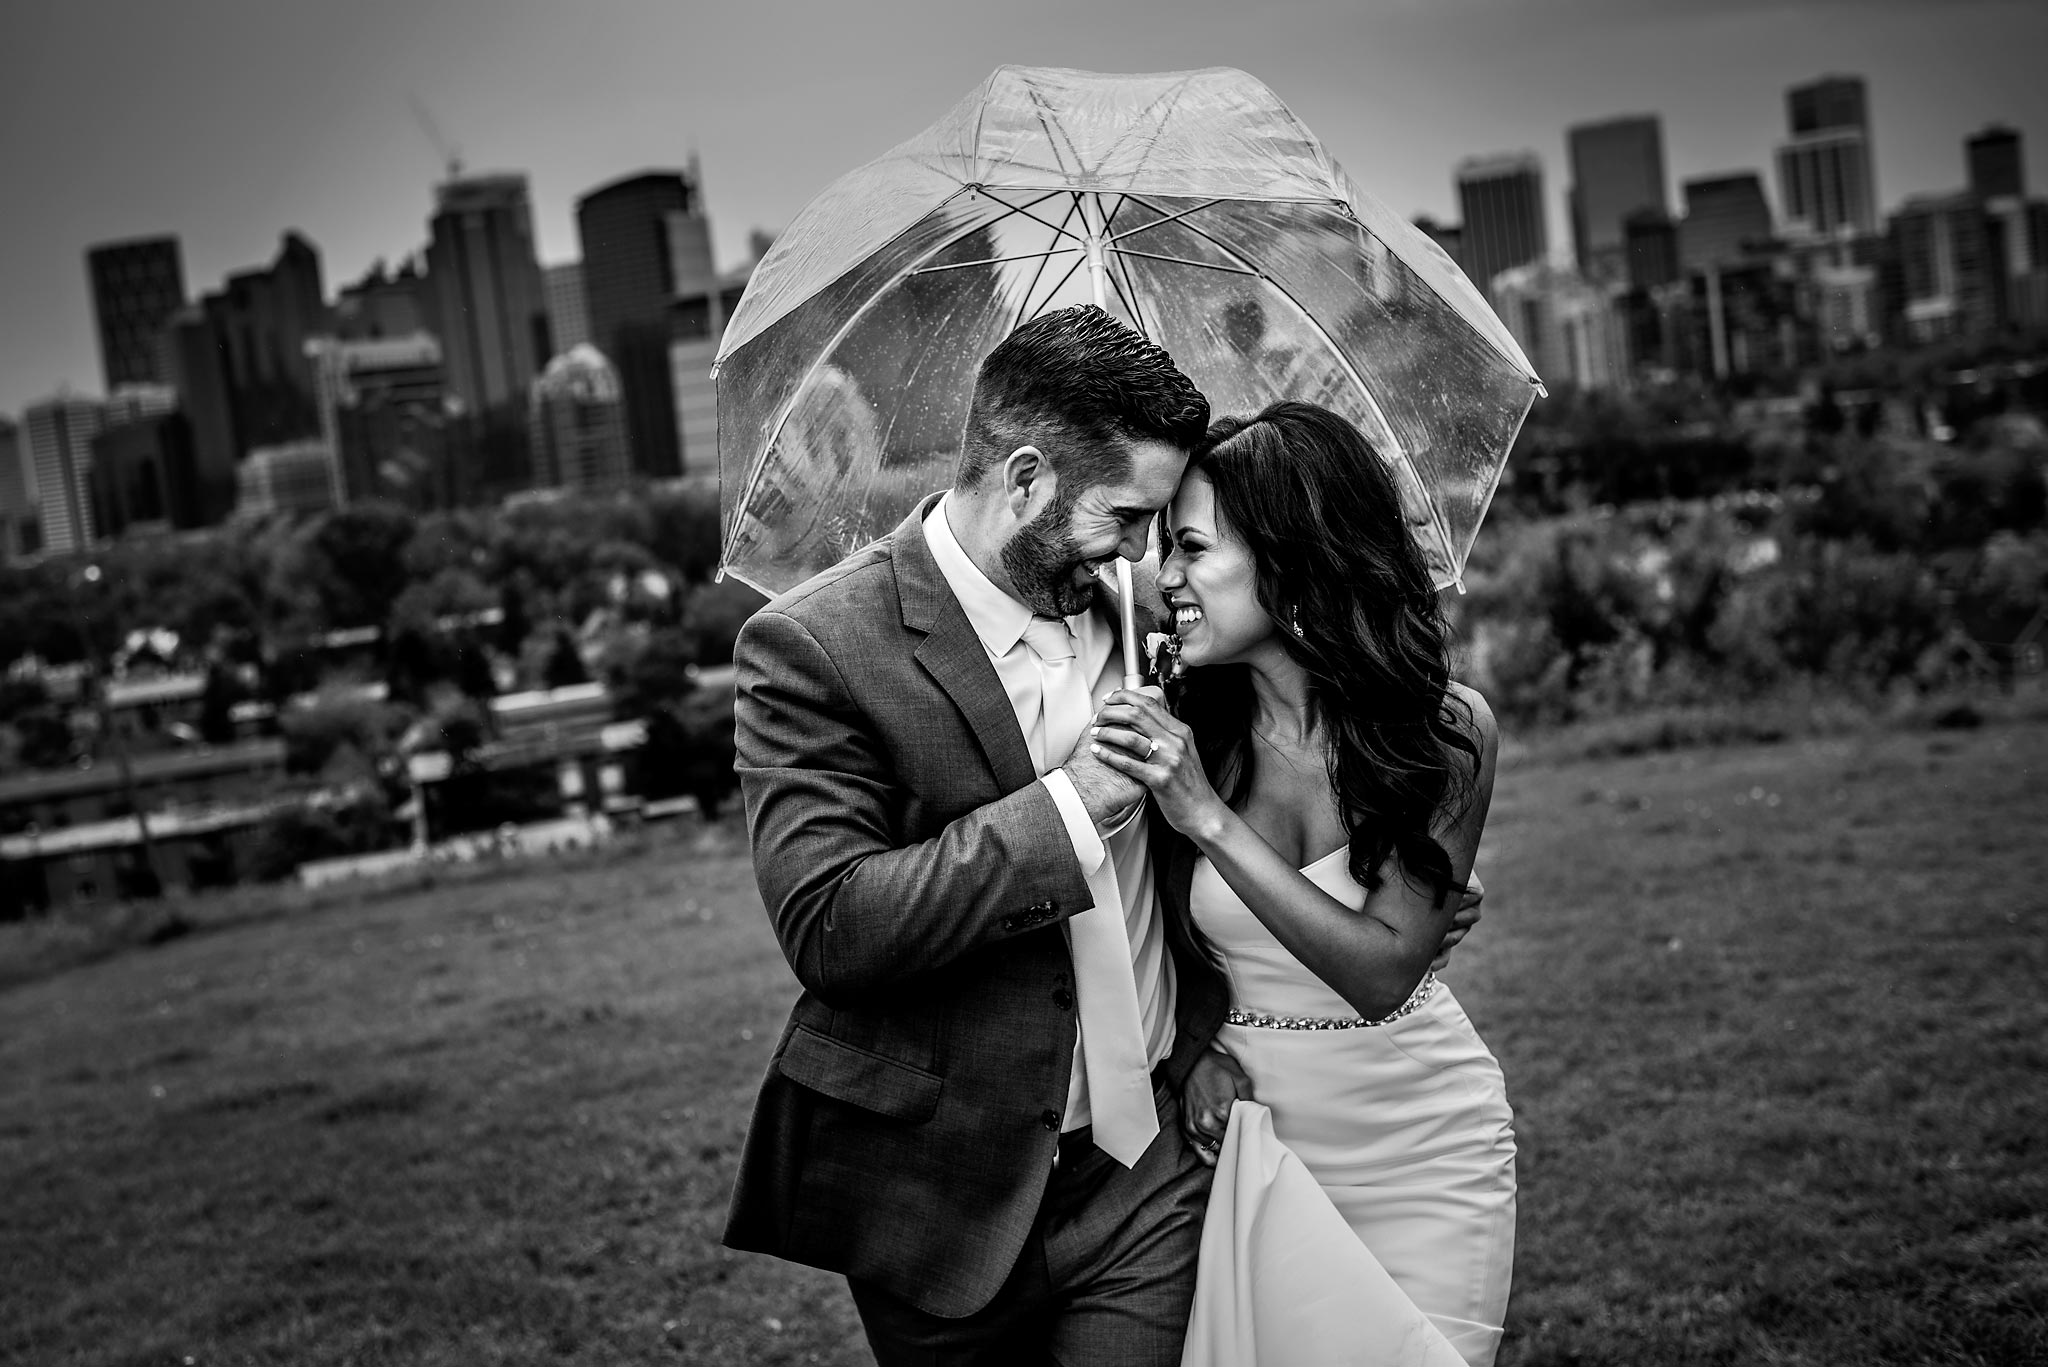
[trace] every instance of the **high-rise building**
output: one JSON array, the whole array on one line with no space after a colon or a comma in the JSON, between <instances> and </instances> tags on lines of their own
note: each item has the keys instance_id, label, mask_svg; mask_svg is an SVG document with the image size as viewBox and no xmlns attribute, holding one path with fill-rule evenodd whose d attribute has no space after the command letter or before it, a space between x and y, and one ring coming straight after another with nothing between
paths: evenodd
<instances>
[{"instance_id":1,"label":"high-rise building","mask_svg":"<svg viewBox=\"0 0 2048 1367\"><path fill-rule=\"evenodd\" d=\"M93 440L92 482L96 530L101 539L203 526L190 425L182 413L173 412L103 429Z\"/></svg>"},{"instance_id":2,"label":"high-rise building","mask_svg":"<svg viewBox=\"0 0 2048 1367\"><path fill-rule=\"evenodd\" d=\"M338 291L331 319L336 337L350 341L409 336L429 330L425 280L416 262L408 258L395 273L388 273L382 260L373 263L362 279Z\"/></svg>"},{"instance_id":3,"label":"high-rise building","mask_svg":"<svg viewBox=\"0 0 2048 1367\"><path fill-rule=\"evenodd\" d=\"M409 336L354 340L316 338L307 345L316 376L322 437L335 458L344 503L375 499L400 503L420 510L448 506L461 500L459 460L466 431L459 415L449 413L440 345L433 335L418 331Z\"/></svg>"},{"instance_id":4,"label":"high-rise building","mask_svg":"<svg viewBox=\"0 0 2048 1367\"><path fill-rule=\"evenodd\" d=\"M578 199L577 217L590 339L617 370L624 398L629 447L636 472L651 477L674 477L682 467L669 348L676 335L672 306L680 293L702 293L712 277L707 226L697 185L682 172L649 171L610 183Z\"/></svg>"},{"instance_id":5,"label":"high-rise building","mask_svg":"<svg viewBox=\"0 0 2048 1367\"><path fill-rule=\"evenodd\" d=\"M713 289L677 301L672 340L669 351L676 420L682 443L683 474L687 476L712 475L718 470L716 394L711 372L725 324L737 308L752 271L752 264L726 274Z\"/></svg>"},{"instance_id":6,"label":"high-rise building","mask_svg":"<svg viewBox=\"0 0 2048 1367\"><path fill-rule=\"evenodd\" d=\"M203 307L190 304L167 321L163 336L170 381L177 398L177 405L188 425L196 525L213 525L226 519L234 508L237 449L233 403L226 376L225 351Z\"/></svg>"},{"instance_id":7,"label":"high-rise building","mask_svg":"<svg viewBox=\"0 0 2048 1367\"><path fill-rule=\"evenodd\" d=\"M91 443L103 426L103 411L99 400L66 394L29 406L24 412L30 467L33 472L42 549L61 555L91 546L97 534L92 520Z\"/></svg>"},{"instance_id":8,"label":"high-rise building","mask_svg":"<svg viewBox=\"0 0 2048 1367\"><path fill-rule=\"evenodd\" d=\"M35 526L35 501L31 471L26 463L20 428L11 421L0 417L0 562L27 554L40 547L40 535Z\"/></svg>"},{"instance_id":9,"label":"high-rise building","mask_svg":"<svg viewBox=\"0 0 2048 1367\"><path fill-rule=\"evenodd\" d=\"M626 446L622 392L614 368L594 346L584 342L554 358L532 387L531 415L535 486L579 490L607 489L625 484L632 474Z\"/></svg>"},{"instance_id":10,"label":"high-rise building","mask_svg":"<svg viewBox=\"0 0 2048 1367\"><path fill-rule=\"evenodd\" d=\"M1822 131L1846 128L1868 130L1867 98L1865 84L1861 77L1828 75L1806 84L1788 88L1787 109L1789 131L1795 136Z\"/></svg>"},{"instance_id":11,"label":"high-rise building","mask_svg":"<svg viewBox=\"0 0 2048 1367\"><path fill-rule=\"evenodd\" d=\"M1910 197L1892 218L1892 235L1898 252L1903 320L1910 339L1921 342L1951 337L1979 337L1994 331L2000 322L2002 270L1983 201L1972 193Z\"/></svg>"},{"instance_id":12,"label":"high-rise building","mask_svg":"<svg viewBox=\"0 0 2048 1367\"><path fill-rule=\"evenodd\" d=\"M428 251L429 323L440 339L450 393L474 413L515 405L523 423L528 384L538 371L546 326L545 300L536 257L527 182L523 175L503 174L452 179L438 186Z\"/></svg>"},{"instance_id":13,"label":"high-rise building","mask_svg":"<svg viewBox=\"0 0 2048 1367\"><path fill-rule=\"evenodd\" d=\"M1613 388L1627 377L1626 332L1611 290L1590 282L1573 270L1536 262L1510 269L1496 278L1497 309L1539 375L1550 385L1572 384L1585 389Z\"/></svg>"},{"instance_id":14,"label":"high-rise building","mask_svg":"<svg viewBox=\"0 0 2048 1367\"><path fill-rule=\"evenodd\" d=\"M1624 253L1627 264L1627 280L1632 287L1647 290L1671 283L1682 276L1678 226L1667 212L1655 209L1644 209L1628 215L1624 221Z\"/></svg>"},{"instance_id":15,"label":"high-rise building","mask_svg":"<svg viewBox=\"0 0 2048 1367\"><path fill-rule=\"evenodd\" d=\"M1540 162L1533 153L1523 152L1465 160L1455 171L1463 221L1461 266L1472 281L1491 299L1491 281L1502 271L1542 259L1548 249Z\"/></svg>"},{"instance_id":16,"label":"high-rise building","mask_svg":"<svg viewBox=\"0 0 2048 1367\"><path fill-rule=\"evenodd\" d=\"M1581 271L1593 278L1618 279L1626 273L1626 223L1631 215L1645 211L1669 213L1660 123L1655 115L1638 115L1573 127L1567 133L1573 180L1569 195L1576 256Z\"/></svg>"},{"instance_id":17,"label":"high-rise building","mask_svg":"<svg viewBox=\"0 0 2048 1367\"><path fill-rule=\"evenodd\" d=\"M1969 138L1965 142L1970 190L1987 201L2006 197L2025 199L2025 181L2021 135L2013 128L1992 124Z\"/></svg>"},{"instance_id":18,"label":"high-rise building","mask_svg":"<svg viewBox=\"0 0 2048 1367\"><path fill-rule=\"evenodd\" d=\"M313 380L305 352L306 339L329 331L319 252L298 232L287 232L271 265L229 275L219 290L202 301L220 351L232 416L237 453L309 436L317 430Z\"/></svg>"},{"instance_id":19,"label":"high-rise building","mask_svg":"<svg viewBox=\"0 0 2048 1367\"><path fill-rule=\"evenodd\" d=\"M236 515L241 518L261 518L281 513L307 515L340 507L339 482L332 451L318 438L252 450L239 466Z\"/></svg>"},{"instance_id":20,"label":"high-rise building","mask_svg":"<svg viewBox=\"0 0 2048 1367\"><path fill-rule=\"evenodd\" d=\"M1771 216L1760 179L1753 171L1689 180L1683 186L1687 214L1679 230L1680 266L1688 275L1712 268L1725 268L1743 260L1751 245L1768 241L1772 232Z\"/></svg>"},{"instance_id":21,"label":"high-rise building","mask_svg":"<svg viewBox=\"0 0 2048 1367\"><path fill-rule=\"evenodd\" d=\"M568 262L542 268L549 324L550 358L569 352L577 346L591 341L581 262Z\"/></svg>"},{"instance_id":22,"label":"high-rise building","mask_svg":"<svg viewBox=\"0 0 2048 1367\"><path fill-rule=\"evenodd\" d=\"M1788 141L1777 148L1776 163L1783 216L1789 228L1816 235L1868 234L1879 229L1866 89L1861 77L1827 76L1787 90Z\"/></svg>"},{"instance_id":23,"label":"high-rise building","mask_svg":"<svg viewBox=\"0 0 2048 1367\"><path fill-rule=\"evenodd\" d=\"M162 381L158 338L165 321L186 302L178 240L171 235L97 245L87 251L87 267L95 312L105 385L109 390L123 383Z\"/></svg>"}]
</instances>

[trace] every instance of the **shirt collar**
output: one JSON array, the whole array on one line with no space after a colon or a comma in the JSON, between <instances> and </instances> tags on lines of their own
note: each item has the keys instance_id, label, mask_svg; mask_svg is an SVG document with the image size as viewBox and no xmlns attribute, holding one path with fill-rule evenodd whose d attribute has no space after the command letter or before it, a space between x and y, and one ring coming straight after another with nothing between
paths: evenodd
<instances>
[{"instance_id":1,"label":"shirt collar","mask_svg":"<svg viewBox=\"0 0 2048 1367\"><path fill-rule=\"evenodd\" d=\"M958 542L947 518L950 492L935 504L923 521L924 535L938 568L985 647L993 657L1002 657L1017 645L1033 615L1029 608L999 588L977 567Z\"/></svg>"}]
</instances>

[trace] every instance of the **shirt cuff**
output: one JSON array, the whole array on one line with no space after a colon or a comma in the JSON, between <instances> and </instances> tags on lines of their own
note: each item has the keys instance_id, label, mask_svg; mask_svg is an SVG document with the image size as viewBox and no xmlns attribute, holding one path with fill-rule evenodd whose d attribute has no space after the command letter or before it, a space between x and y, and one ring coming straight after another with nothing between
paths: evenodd
<instances>
[{"instance_id":1,"label":"shirt cuff","mask_svg":"<svg viewBox=\"0 0 2048 1367\"><path fill-rule=\"evenodd\" d=\"M1039 780L1047 789L1063 821L1075 855L1084 877L1092 877L1102 865L1107 853L1106 846L1073 785L1071 778L1061 769L1055 769Z\"/></svg>"}]
</instances>

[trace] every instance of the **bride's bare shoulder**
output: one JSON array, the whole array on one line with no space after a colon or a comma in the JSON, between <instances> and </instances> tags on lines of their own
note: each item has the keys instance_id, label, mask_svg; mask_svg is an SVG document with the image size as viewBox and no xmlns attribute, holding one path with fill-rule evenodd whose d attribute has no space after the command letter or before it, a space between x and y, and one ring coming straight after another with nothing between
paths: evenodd
<instances>
[{"instance_id":1,"label":"bride's bare shoulder","mask_svg":"<svg viewBox=\"0 0 2048 1367\"><path fill-rule=\"evenodd\" d=\"M1454 681L1449 684L1449 695L1459 705L1452 708L1453 720L1479 748L1482 771L1491 773L1499 742L1498 723L1487 701L1478 690Z\"/></svg>"}]
</instances>

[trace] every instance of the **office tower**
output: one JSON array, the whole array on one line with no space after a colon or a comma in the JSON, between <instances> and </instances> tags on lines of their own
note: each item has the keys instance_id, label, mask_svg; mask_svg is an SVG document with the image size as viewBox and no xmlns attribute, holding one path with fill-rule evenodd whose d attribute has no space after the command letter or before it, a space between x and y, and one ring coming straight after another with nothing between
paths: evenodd
<instances>
[{"instance_id":1,"label":"office tower","mask_svg":"<svg viewBox=\"0 0 2048 1367\"><path fill-rule=\"evenodd\" d=\"M129 383L117 387L103 400L99 401L101 429L108 429L139 422L176 411L178 404L177 390L171 385L150 383Z\"/></svg>"},{"instance_id":2,"label":"office tower","mask_svg":"<svg viewBox=\"0 0 2048 1367\"><path fill-rule=\"evenodd\" d=\"M234 507L237 448L232 400L226 376L224 350L213 325L202 306L188 305L169 318L163 332L168 378L175 393L177 406L187 422L191 453L195 525L211 526L228 518Z\"/></svg>"},{"instance_id":3,"label":"office tower","mask_svg":"<svg viewBox=\"0 0 2048 1367\"><path fill-rule=\"evenodd\" d=\"M406 336L351 340L322 338L307 343L315 374L323 440L334 454L343 503L375 499L400 503L418 510L450 506L459 501L459 457L466 433L461 415L450 413L445 391L442 349L436 338L423 331Z\"/></svg>"},{"instance_id":4,"label":"office tower","mask_svg":"<svg viewBox=\"0 0 2048 1367\"><path fill-rule=\"evenodd\" d=\"M388 273L382 260L373 263L362 279L339 290L330 320L336 336L343 340L373 340L381 338L410 336L423 331L429 331L425 281L415 260L407 259L395 273Z\"/></svg>"},{"instance_id":5,"label":"office tower","mask_svg":"<svg viewBox=\"0 0 2048 1367\"><path fill-rule=\"evenodd\" d=\"M42 549L60 555L89 547L95 539L91 494L91 440L102 428L103 413L98 400L64 394L27 407L24 414L30 468L33 474Z\"/></svg>"},{"instance_id":6,"label":"office tower","mask_svg":"<svg viewBox=\"0 0 2048 1367\"><path fill-rule=\"evenodd\" d=\"M1789 140L1775 151L1783 216L1789 225L1820 236L1875 233L1879 227L1865 86L1861 78L1831 76L1787 90Z\"/></svg>"},{"instance_id":7,"label":"office tower","mask_svg":"<svg viewBox=\"0 0 2048 1367\"><path fill-rule=\"evenodd\" d=\"M438 186L427 257L430 324L440 339L450 393L475 414L513 405L523 419L528 386L538 369L547 312L535 252L527 183L523 175L505 174L452 179Z\"/></svg>"},{"instance_id":8,"label":"office tower","mask_svg":"<svg viewBox=\"0 0 2048 1367\"><path fill-rule=\"evenodd\" d=\"M109 390L123 383L160 381L158 335L166 319L186 302L178 240L165 236L97 245L87 251L87 267L96 318L105 385Z\"/></svg>"},{"instance_id":9,"label":"office tower","mask_svg":"<svg viewBox=\"0 0 2048 1367\"><path fill-rule=\"evenodd\" d=\"M2025 199L2025 183L2021 136L2015 129L1991 124L1965 142L1970 191L1988 201L2003 198Z\"/></svg>"},{"instance_id":10,"label":"office tower","mask_svg":"<svg viewBox=\"0 0 2048 1367\"><path fill-rule=\"evenodd\" d=\"M92 483L96 532L103 539L143 533L203 527L190 424L181 413L172 412L103 429L92 441Z\"/></svg>"},{"instance_id":11,"label":"office tower","mask_svg":"<svg viewBox=\"0 0 2048 1367\"><path fill-rule=\"evenodd\" d=\"M1533 262L1507 271L1496 277L1497 310L1540 377L1551 387L1572 384L1584 389L1610 388L1626 381L1626 331L1610 291L1586 279L1574 270L1556 268L1545 262Z\"/></svg>"},{"instance_id":12,"label":"office tower","mask_svg":"<svg viewBox=\"0 0 2048 1367\"><path fill-rule=\"evenodd\" d=\"M1898 259L1903 320L1909 336L1918 343L1950 337L1980 337L1995 330L2000 320L2002 272L1989 220L1977 195L1966 192L1942 196L1917 196L1909 199L1891 219Z\"/></svg>"},{"instance_id":13,"label":"office tower","mask_svg":"<svg viewBox=\"0 0 2048 1367\"><path fill-rule=\"evenodd\" d=\"M1680 265L1688 275L1713 267L1724 269L1741 261L1750 245L1767 241L1772 233L1772 220L1759 177L1752 171L1686 181L1683 188L1687 214L1679 230Z\"/></svg>"},{"instance_id":14,"label":"office tower","mask_svg":"<svg viewBox=\"0 0 2048 1367\"><path fill-rule=\"evenodd\" d=\"M261 518L278 514L309 515L341 506L333 452L318 438L253 449L239 466L236 515L241 518Z\"/></svg>"},{"instance_id":15,"label":"office tower","mask_svg":"<svg viewBox=\"0 0 2048 1367\"><path fill-rule=\"evenodd\" d=\"M1788 127L1793 136L1848 127L1868 131L1866 88L1860 76L1823 76L1810 83L1789 88L1787 94Z\"/></svg>"},{"instance_id":16,"label":"office tower","mask_svg":"<svg viewBox=\"0 0 2048 1367\"><path fill-rule=\"evenodd\" d=\"M683 474L689 476L715 476L718 468L716 395L711 373L724 326L736 310L757 261L723 275L712 289L676 301L669 356L677 426L682 440Z\"/></svg>"},{"instance_id":17,"label":"office tower","mask_svg":"<svg viewBox=\"0 0 2048 1367\"><path fill-rule=\"evenodd\" d=\"M544 288L548 311L551 356L564 354L591 340L580 262L568 262L543 268Z\"/></svg>"},{"instance_id":18,"label":"office tower","mask_svg":"<svg viewBox=\"0 0 2048 1367\"><path fill-rule=\"evenodd\" d=\"M1572 128L1567 133L1573 180L1569 195L1576 256L1582 272L1593 278L1618 279L1626 273L1626 223L1631 215L1645 211L1668 213L1668 207L1660 123L1655 115L1623 117Z\"/></svg>"},{"instance_id":19,"label":"office tower","mask_svg":"<svg viewBox=\"0 0 2048 1367\"><path fill-rule=\"evenodd\" d=\"M585 342L554 358L533 386L530 414L535 486L591 491L626 484L632 473L626 443L622 390L613 367L593 345Z\"/></svg>"},{"instance_id":20,"label":"office tower","mask_svg":"<svg viewBox=\"0 0 2048 1367\"><path fill-rule=\"evenodd\" d=\"M40 535L34 528L35 502L31 472L26 464L21 429L11 421L0 417L0 562L30 553L40 547Z\"/></svg>"},{"instance_id":21,"label":"office tower","mask_svg":"<svg viewBox=\"0 0 2048 1367\"><path fill-rule=\"evenodd\" d=\"M610 183L580 198L576 208L590 339L616 368L624 399L629 447L635 471L643 475L666 478L680 472L682 465L669 346L676 337L672 306L680 292L702 293L711 277L707 231L697 186L681 172L647 172Z\"/></svg>"},{"instance_id":22,"label":"office tower","mask_svg":"<svg viewBox=\"0 0 2048 1367\"><path fill-rule=\"evenodd\" d=\"M237 453L310 435L317 429L312 377L304 351L307 338L329 331L319 252L298 232L286 232L275 259L266 267L229 274L221 288L201 301L220 348Z\"/></svg>"},{"instance_id":23,"label":"office tower","mask_svg":"<svg viewBox=\"0 0 2048 1367\"><path fill-rule=\"evenodd\" d=\"M1463 225L1461 264L1467 276L1491 299L1491 281L1502 271L1544 258L1547 248L1546 224L1543 206L1541 164L1533 153L1524 152L1466 160L1459 165L1456 175Z\"/></svg>"},{"instance_id":24,"label":"office tower","mask_svg":"<svg viewBox=\"0 0 2048 1367\"><path fill-rule=\"evenodd\" d=\"M1641 209L1625 217L1623 225L1624 254L1626 261L1626 277L1632 288L1653 289L1679 279L1681 274L1678 224L1662 209Z\"/></svg>"}]
</instances>

